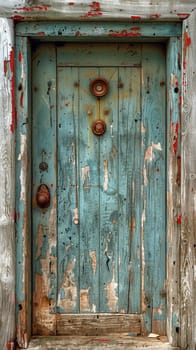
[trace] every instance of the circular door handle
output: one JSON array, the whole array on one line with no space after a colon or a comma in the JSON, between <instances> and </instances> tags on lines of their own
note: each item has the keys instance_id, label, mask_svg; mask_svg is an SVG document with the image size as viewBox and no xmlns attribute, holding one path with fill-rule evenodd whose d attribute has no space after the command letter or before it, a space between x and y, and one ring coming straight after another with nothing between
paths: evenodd
<instances>
[{"instance_id":1,"label":"circular door handle","mask_svg":"<svg viewBox=\"0 0 196 350\"><path fill-rule=\"evenodd\" d=\"M92 125L92 130L95 135L100 136L104 134L106 130L106 125L105 121L101 120L96 120Z\"/></svg>"},{"instance_id":2,"label":"circular door handle","mask_svg":"<svg viewBox=\"0 0 196 350\"><path fill-rule=\"evenodd\" d=\"M46 184L42 184L38 187L36 195L36 201L38 206L42 209L48 208L50 205L50 191L47 185Z\"/></svg>"},{"instance_id":3,"label":"circular door handle","mask_svg":"<svg viewBox=\"0 0 196 350\"><path fill-rule=\"evenodd\" d=\"M108 83L106 79L102 78L95 78L97 79L93 79L90 85L90 89L92 94L97 97L101 97L106 95L108 91Z\"/></svg>"}]
</instances>

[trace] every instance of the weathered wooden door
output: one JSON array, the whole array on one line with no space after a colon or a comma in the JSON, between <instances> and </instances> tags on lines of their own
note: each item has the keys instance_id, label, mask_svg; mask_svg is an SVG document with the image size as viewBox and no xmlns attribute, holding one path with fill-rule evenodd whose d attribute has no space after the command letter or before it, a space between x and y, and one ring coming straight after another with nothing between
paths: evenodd
<instances>
[{"instance_id":1,"label":"weathered wooden door","mask_svg":"<svg viewBox=\"0 0 196 350\"><path fill-rule=\"evenodd\" d=\"M152 331L164 335L165 305L165 242L166 220L165 216L166 194L166 131L165 108L165 53L163 45L98 43L94 44L66 43L65 45L39 44L33 48L32 79L32 172L33 194L32 217L33 234L32 255L33 277L33 334L69 334L73 333L94 334L119 331L140 334Z\"/></svg>"}]
</instances>

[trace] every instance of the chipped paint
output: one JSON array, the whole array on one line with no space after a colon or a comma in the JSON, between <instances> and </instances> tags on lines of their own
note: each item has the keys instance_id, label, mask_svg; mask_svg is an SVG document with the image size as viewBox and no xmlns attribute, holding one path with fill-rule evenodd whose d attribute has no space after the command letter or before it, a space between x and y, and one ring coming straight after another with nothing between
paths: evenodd
<instances>
[{"instance_id":1,"label":"chipped paint","mask_svg":"<svg viewBox=\"0 0 196 350\"><path fill-rule=\"evenodd\" d=\"M73 209L73 223L77 225L78 223L79 225L79 213L78 208L74 208L76 209Z\"/></svg>"},{"instance_id":2,"label":"chipped paint","mask_svg":"<svg viewBox=\"0 0 196 350\"><path fill-rule=\"evenodd\" d=\"M148 184L147 169L147 163L148 163L152 162L155 157L155 153L154 152L155 150L162 151L162 148L160 143L158 143L156 144L152 142L152 145L147 147L147 149L145 153L144 160L144 185L146 186Z\"/></svg>"},{"instance_id":3,"label":"chipped paint","mask_svg":"<svg viewBox=\"0 0 196 350\"><path fill-rule=\"evenodd\" d=\"M117 310L118 296L116 295L117 291L118 283L115 282L114 273L114 265L113 263L112 276L112 281L107 283L105 287L106 293L107 302L109 310L112 312L116 312Z\"/></svg>"},{"instance_id":4,"label":"chipped paint","mask_svg":"<svg viewBox=\"0 0 196 350\"><path fill-rule=\"evenodd\" d=\"M187 2L182 3L181 1L180 6L180 12L182 9L182 13L179 14L177 8L179 3L178 2L174 4L172 2L169 7L168 5L168 11L166 8L165 3L164 1L164 5L162 8L163 3L159 2L160 6L161 19L170 18L175 18L180 17L182 18L179 19L184 19L183 16L187 16L188 18L189 13L187 14L188 10L186 9L190 8L190 6L191 2L190 1L188 5ZM142 2L143 10L142 12L141 9L141 5L139 2L138 4L138 8L135 11L134 7L137 7L137 6L131 7L134 4L128 4L129 6L129 11L123 10L128 14L126 15L130 17L130 12L134 13L138 13L141 15L137 17L144 18L148 18L152 17L152 15L157 9L157 4L155 7L152 2L150 5L148 1L148 3ZM59 1L56 9L54 5L55 10L55 14L53 18L53 19L58 17L54 17L60 14L64 19L67 15L71 16L71 14L65 13L65 9L63 12L62 9L62 5ZM8 5L7 3L6 6L6 11L5 8L5 4L2 0L1 3L1 9L2 13L9 13L13 13L13 6L11 0ZM188 98L190 98L188 105L192 107L192 111L194 111L194 103L190 102L192 99L189 84L191 83L192 79L189 73L188 85L187 86L186 94L188 94ZM193 69L191 63L190 65L190 60L183 60L183 63L184 69L188 69L191 73ZM120 11L118 12L117 8L119 8L119 4L118 3L116 8L115 3L113 4L114 16L119 19ZM108 10L104 12L107 2L103 5L102 12L103 10L103 15L109 16L109 12L107 7L106 10ZM21 16L16 14L15 16L12 16L16 19L23 19L28 17ZM14 8L22 8L20 4L19 6L19 1L17 2L16 0ZM15 130L15 127L13 123L9 123L11 131ZM193 112L188 111L188 116L190 120L193 116ZM186 160L186 164L187 164L191 161L191 157L187 156ZM189 146L187 147L188 142L187 135L186 136L186 140L185 145L188 150ZM188 232L192 231L192 227L188 226L187 232L188 230ZM78 18L79 7L79 3L78 6L78 11L76 14L76 18ZM185 176L185 180L183 177L183 183L187 183L187 180ZM195 5L193 2L191 11L190 12L194 9ZM187 335L188 331L188 329L184 334L186 333L186 336L183 337L188 339ZM39 12L39 9L33 11L35 14ZM190 44L194 42L192 37L191 42L188 46L193 46ZM187 59L187 51L183 56ZM177 149L177 147L173 147L174 155L175 153L175 149ZM175 341L175 336L174 338L173 345L175 346L176 342ZM189 129L191 130L192 128L189 124ZM170 174L170 181L172 180L171 177L171 171ZM194 35L195 30L191 31ZM8 99L9 93L6 98L8 102ZM186 102L185 100L184 109L186 106ZM175 174L175 169L173 169L173 173ZM181 160L183 161L182 168L185 160ZM187 343L184 347L185 348L187 347ZM191 329L191 325L190 327L186 327L188 328ZM43 12L42 9L40 12L44 13ZM10 92L10 89L8 89L8 92ZM186 191L189 193L190 195L190 191ZM186 285L187 283L187 277L186 279ZM171 163L170 165L170 170L171 168ZM189 220L189 225L190 223L190 218ZM58 7L59 5L60 4L60 8ZM72 15L75 16L75 13ZM24 341L27 343L27 340ZM125 4L125 8L126 6L127 4ZM21 11L23 10L19 10L17 11ZM194 63L193 61L193 65L194 67ZM187 165L185 168L187 169ZM26 339L26 335L25 333L25 337ZM51 17L49 18L52 18L52 14ZM121 19L123 16L122 14ZM190 276L189 272L188 275ZM130 10L133 9L133 11ZM156 20L155 17L154 20ZM11 110L10 107L9 110ZM29 12L31 11L26 11Z\"/></svg>"},{"instance_id":5,"label":"chipped paint","mask_svg":"<svg viewBox=\"0 0 196 350\"><path fill-rule=\"evenodd\" d=\"M89 295L89 288L85 289L80 289L80 308L81 312L85 312L90 311Z\"/></svg>"},{"instance_id":6,"label":"chipped paint","mask_svg":"<svg viewBox=\"0 0 196 350\"><path fill-rule=\"evenodd\" d=\"M18 160L21 161L21 167L20 182L21 186L20 199L23 201L25 201L26 191L26 175L27 157L27 139L26 135L22 134L20 136L20 143L21 147L19 157L18 155Z\"/></svg>"},{"instance_id":7,"label":"chipped paint","mask_svg":"<svg viewBox=\"0 0 196 350\"><path fill-rule=\"evenodd\" d=\"M97 265L96 258L96 251L90 251L89 253L91 260L91 264L94 275L96 272L96 263Z\"/></svg>"},{"instance_id":8,"label":"chipped paint","mask_svg":"<svg viewBox=\"0 0 196 350\"><path fill-rule=\"evenodd\" d=\"M140 28L138 27L133 27L129 29L131 30L130 31L124 30L119 31L121 32L115 33L113 32L109 34L109 36L114 37L140 37L141 35L140 31L139 33Z\"/></svg>"},{"instance_id":9,"label":"chipped paint","mask_svg":"<svg viewBox=\"0 0 196 350\"><path fill-rule=\"evenodd\" d=\"M183 38L183 69L186 69L186 62L187 50L188 48L191 44L191 39L187 32L185 30Z\"/></svg>"},{"instance_id":10,"label":"chipped paint","mask_svg":"<svg viewBox=\"0 0 196 350\"><path fill-rule=\"evenodd\" d=\"M76 305L77 297L77 287L76 287L74 270L75 266L76 260L75 257L73 260L69 262L65 270L64 274L64 278L62 282L60 290L58 294L58 306L62 307L65 312L72 312L74 309Z\"/></svg>"},{"instance_id":11,"label":"chipped paint","mask_svg":"<svg viewBox=\"0 0 196 350\"><path fill-rule=\"evenodd\" d=\"M86 166L82 167L82 182L83 186L90 182L90 168L87 164Z\"/></svg>"},{"instance_id":12,"label":"chipped paint","mask_svg":"<svg viewBox=\"0 0 196 350\"><path fill-rule=\"evenodd\" d=\"M105 159L104 162L104 180L103 187L104 191L107 191L108 187L109 179L108 164L108 160Z\"/></svg>"}]
</instances>

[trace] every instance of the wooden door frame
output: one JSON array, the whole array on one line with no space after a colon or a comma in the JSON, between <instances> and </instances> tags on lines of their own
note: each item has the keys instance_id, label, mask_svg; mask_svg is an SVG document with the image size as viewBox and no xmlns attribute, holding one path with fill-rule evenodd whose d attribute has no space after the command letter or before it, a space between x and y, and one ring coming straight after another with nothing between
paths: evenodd
<instances>
[{"instance_id":1,"label":"wooden door frame","mask_svg":"<svg viewBox=\"0 0 196 350\"><path fill-rule=\"evenodd\" d=\"M179 345L180 305L180 236L181 204L180 199L181 189L180 176L181 158L180 151L181 99L181 76L182 28L181 23L155 23L99 22L63 22L51 23L34 22L28 23L22 22L16 25L16 61L16 76L15 81L17 120L16 143L16 213L21 213L16 216L16 314L17 342L22 348L27 348L31 333L31 215L31 63L31 40L70 42L104 41L123 42L166 42L167 78L167 121L167 197L167 281L164 292L167 296L167 334L171 344Z\"/></svg>"}]
</instances>

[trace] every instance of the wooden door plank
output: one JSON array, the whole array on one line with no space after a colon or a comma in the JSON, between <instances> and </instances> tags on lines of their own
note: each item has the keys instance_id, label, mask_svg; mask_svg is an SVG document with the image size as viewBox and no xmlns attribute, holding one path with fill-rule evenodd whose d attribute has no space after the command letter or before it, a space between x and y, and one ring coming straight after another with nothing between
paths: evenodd
<instances>
[{"instance_id":1,"label":"wooden door plank","mask_svg":"<svg viewBox=\"0 0 196 350\"><path fill-rule=\"evenodd\" d=\"M79 287L78 283L79 273L79 236L78 213L79 208L78 189L78 158L77 160L78 145L78 85L73 83L78 81L78 68L58 68L58 120L57 124L58 134L58 289L57 312L62 313L79 312Z\"/></svg>"},{"instance_id":2,"label":"wooden door plank","mask_svg":"<svg viewBox=\"0 0 196 350\"><path fill-rule=\"evenodd\" d=\"M32 61L33 69L32 81L33 93L32 133L32 146L33 198L33 207L32 211L33 215L33 290L33 334L56 334L56 326L55 315L52 313L56 303L56 206L56 165L55 161L56 153L56 61L56 55L54 45L48 44L34 48ZM36 199L37 188L43 183L47 184L50 191L51 198L50 207L46 210L42 210L37 206ZM43 162L47 163L48 167L45 171L39 166Z\"/></svg>"},{"instance_id":3,"label":"wooden door plank","mask_svg":"<svg viewBox=\"0 0 196 350\"><path fill-rule=\"evenodd\" d=\"M158 45L143 45L142 64L143 69L142 78L142 106L143 138L142 142L143 158L143 175L144 179L143 196L142 233L142 297L142 311L144 312L145 328L147 332L151 331L160 334L164 334L165 330L165 273L165 247L166 219L165 215L166 201L166 163L165 136L166 132L165 103L165 55L164 46Z\"/></svg>"},{"instance_id":4,"label":"wooden door plank","mask_svg":"<svg viewBox=\"0 0 196 350\"><path fill-rule=\"evenodd\" d=\"M98 119L99 109L97 98L90 93L90 81L98 76L98 68L80 68L79 105L80 116L79 121L79 179L80 199L79 197L80 243L80 312L99 312L99 259L99 174L99 140L92 132L91 126L93 121Z\"/></svg>"},{"instance_id":5,"label":"wooden door plank","mask_svg":"<svg viewBox=\"0 0 196 350\"><path fill-rule=\"evenodd\" d=\"M84 336L107 335L113 333L122 333L141 334L141 322L140 315L112 314L98 314L88 315L57 315L57 335L70 335L75 334Z\"/></svg>"},{"instance_id":6,"label":"wooden door plank","mask_svg":"<svg viewBox=\"0 0 196 350\"><path fill-rule=\"evenodd\" d=\"M118 175L118 96L118 68L102 68L100 71L100 75L104 77L109 83L109 90L106 96L102 97L100 101L100 117L106 122L107 128L105 134L100 137L100 312L119 312L118 305L118 282L119 267L118 254L119 243L118 230L118 184L119 180Z\"/></svg>"},{"instance_id":7,"label":"wooden door plank","mask_svg":"<svg viewBox=\"0 0 196 350\"><path fill-rule=\"evenodd\" d=\"M131 43L118 44L110 43L89 43L84 45L83 43L78 43L76 46L73 42L57 48L57 66L83 66L88 67L93 66L99 67L124 66L133 66L141 64L140 45ZM103 57L103 51L104 53L104 60ZM112 59L111 56L111 51L112 53Z\"/></svg>"},{"instance_id":8,"label":"wooden door plank","mask_svg":"<svg viewBox=\"0 0 196 350\"><path fill-rule=\"evenodd\" d=\"M140 313L140 261L141 257L140 244L141 196L141 132L140 93L140 68L119 68L119 80L121 84L119 90L119 213L119 302L119 309L129 313Z\"/></svg>"}]
</instances>

